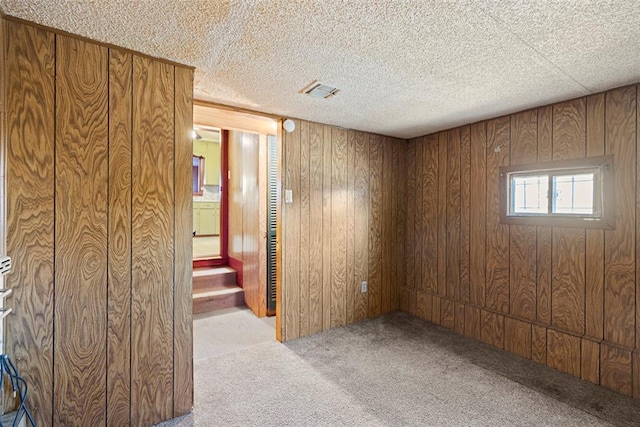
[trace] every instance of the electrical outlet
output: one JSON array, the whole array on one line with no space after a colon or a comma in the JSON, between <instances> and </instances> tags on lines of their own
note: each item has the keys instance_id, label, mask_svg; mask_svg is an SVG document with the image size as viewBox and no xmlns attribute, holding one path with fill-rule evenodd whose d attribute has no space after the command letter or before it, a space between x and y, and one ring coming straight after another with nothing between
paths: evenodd
<instances>
[{"instance_id":1,"label":"electrical outlet","mask_svg":"<svg viewBox=\"0 0 640 427\"><path fill-rule=\"evenodd\" d=\"M361 284L361 291L362 293L366 293L367 291L368 285L367 281L363 281Z\"/></svg>"}]
</instances>

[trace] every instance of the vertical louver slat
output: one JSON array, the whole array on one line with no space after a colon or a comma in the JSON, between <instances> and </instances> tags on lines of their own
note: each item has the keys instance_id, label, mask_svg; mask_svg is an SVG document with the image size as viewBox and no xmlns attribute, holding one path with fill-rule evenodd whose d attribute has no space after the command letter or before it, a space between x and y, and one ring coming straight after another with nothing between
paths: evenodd
<instances>
[{"instance_id":1,"label":"vertical louver slat","mask_svg":"<svg viewBox=\"0 0 640 427\"><path fill-rule=\"evenodd\" d=\"M276 241L277 237L276 233L277 219L276 215L277 211L277 160L278 150L276 137L272 136L268 136L268 193L267 244L267 309L274 312L276 308Z\"/></svg>"}]
</instances>

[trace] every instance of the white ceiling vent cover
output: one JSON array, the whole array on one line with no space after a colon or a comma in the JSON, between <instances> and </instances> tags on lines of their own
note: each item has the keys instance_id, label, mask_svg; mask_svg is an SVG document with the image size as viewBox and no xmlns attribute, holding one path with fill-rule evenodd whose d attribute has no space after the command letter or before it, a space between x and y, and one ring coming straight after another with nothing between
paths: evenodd
<instances>
[{"instance_id":1,"label":"white ceiling vent cover","mask_svg":"<svg viewBox=\"0 0 640 427\"><path fill-rule=\"evenodd\" d=\"M316 98L329 98L333 96L340 91L336 88L317 81L314 81L308 86L300 92Z\"/></svg>"}]
</instances>

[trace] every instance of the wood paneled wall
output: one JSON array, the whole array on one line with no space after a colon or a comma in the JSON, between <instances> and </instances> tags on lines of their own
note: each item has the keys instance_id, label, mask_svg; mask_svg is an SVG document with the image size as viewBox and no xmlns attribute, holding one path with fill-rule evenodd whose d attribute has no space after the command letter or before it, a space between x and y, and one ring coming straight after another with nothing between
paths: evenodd
<instances>
[{"instance_id":1,"label":"wood paneled wall","mask_svg":"<svg viewBox=\"0 0 640 427\"><path fill-rule=\"evenodd\" d=\"M7 276L7 286L14 291L6 302L15 312L6 321L6 349L29 384L28 404L39 425L149 425L191 411L193 398L191 288L191 184L192 70L8 20L3 47L7 59L2 75L6 80L7 129L2 141L7 153L7 252L13 259L13 272Z\"/></svg>"},{"instance_id":2,"label":"wood paneled wall","mask_svg":"<svg viewBox=\"0 0 640 427\"><path fill-rule=\"evenodd\" d=\"M400 308L458 332L624 394L640 397L640 323L640 294L637 290L636 275L640 268L638 211L640 207L640 193L637 188L639 159L636 129L638 124L638 86L630 86L486 121L411 140L409 145L406 255L407 283L401 288ZM606 155L614 157L616 222L614 230L508 225L500 223L499 166L505 166Z\"/></svg>"},{"instance_id":3,"label":"wood paneled wall","mask_svg":"<svg viewBox=\"0 0 640 427\"><path fill-rule=\"evenodd\" d=\"M293 203L284 204L282 297L284 306L282 323L284 340L290 340L398 309L398 289L403 286L405 277L404 252L404 228L396 225L405 223L406 207L405 174L407 158L407 146L406 141L304 121L297 120L295 132L283 134L283 189L293 190ZM361 293L361 281L368 281L368 293Z\"/></svg>"}]
</instances>

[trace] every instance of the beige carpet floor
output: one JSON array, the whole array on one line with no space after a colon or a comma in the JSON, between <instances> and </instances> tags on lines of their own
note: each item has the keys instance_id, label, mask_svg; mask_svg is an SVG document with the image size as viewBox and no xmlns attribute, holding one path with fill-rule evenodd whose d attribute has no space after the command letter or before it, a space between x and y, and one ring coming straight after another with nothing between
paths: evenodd
<instances>
[{"instance_id":1,"label":"beige carpet floor","mask_svg":"<svg viewBox=\"0 0 640 427\"><path fill-rule=\"evenodd\" d=\"M406 314L393 313L380 317L293 341L284 345L270 340L230 352L199 359L195 363L195 406L192 414L164 423L162 427L177 426L578 426L636 425L640 419L640 403L633 400L457 334Z\"/></svg>"}]
</instances>

